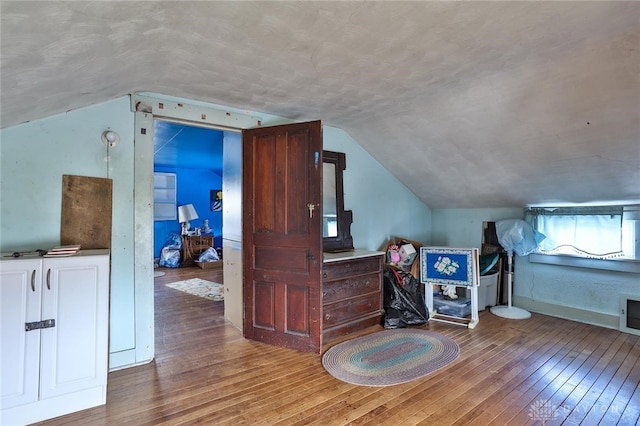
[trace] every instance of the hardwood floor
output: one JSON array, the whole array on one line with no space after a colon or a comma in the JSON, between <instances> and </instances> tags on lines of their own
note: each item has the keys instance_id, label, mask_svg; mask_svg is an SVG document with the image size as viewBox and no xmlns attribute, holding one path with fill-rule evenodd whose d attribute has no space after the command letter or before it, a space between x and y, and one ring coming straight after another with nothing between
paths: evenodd
<instances>
[{"instance_id":1,"label":"hardwood floor","mask_svg":"<svg viewBox=\"0 0 640 426\"><path fill-rule=\"evenodd\" d=\"M492 315L488 310L481 312L479 325L474 330L432 321L423 327L449 336L460 345L461 355L455 363L422 379L391 387L359 387L336 380L322 369L320 356L274 347L243 339L241 331L223 320L223 302L214 302L168 288L163 284L194 276L222 283L222 271L203 271L198 268L166 269L167 274L156 279L156 357L153 363L110 373L107 405L41 423L48 425L165 425L192 424L223 425L506 425L638 425L640 413L640 337L598 327L536 314L530 320L509 320ZM367 332L383 329L377 326Z\"/></svg>"}]
</instances>

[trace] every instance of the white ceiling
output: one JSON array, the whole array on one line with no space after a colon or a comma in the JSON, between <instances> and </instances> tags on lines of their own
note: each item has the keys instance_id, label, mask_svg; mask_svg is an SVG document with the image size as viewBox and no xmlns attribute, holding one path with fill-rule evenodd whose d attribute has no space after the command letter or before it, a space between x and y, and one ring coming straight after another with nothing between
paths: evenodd
<instances>
[{"instance_id":1,"label":"white ceiling","mask_svg":"<svg viewBox=\"0 0 640 426\"><path fill-rule=\"evenodd\" d=\"M1 116L3 128L140 91L153 92L225 105L301 120L322 119L325 124L343 129L432 208L513 207L526 204L640 200L640 2L379 2L357 1L334 2L110 1L1 1Z\"/></svg>"}]
</instances>

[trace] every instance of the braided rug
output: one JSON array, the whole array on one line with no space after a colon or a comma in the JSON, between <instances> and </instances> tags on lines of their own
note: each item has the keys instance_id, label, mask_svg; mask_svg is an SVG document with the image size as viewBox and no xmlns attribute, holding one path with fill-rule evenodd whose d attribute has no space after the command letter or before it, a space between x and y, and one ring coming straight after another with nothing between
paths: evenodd
<instances>
[{"instance_id":1,"label":"braided rug","mask_svg":"<svg viewBox=\"0 0 640 426\"><path fill-rule=\"evenodd\" d=\"M404 383L423 377L450 364L458 358L460 350L458 345L448 337L428 330L404 328L398 329L386 330L337 344L326 351L322 358L323 367L332 375L339 380L356 385L373 386L386 386Z\"/></svg>"}]
</instances>

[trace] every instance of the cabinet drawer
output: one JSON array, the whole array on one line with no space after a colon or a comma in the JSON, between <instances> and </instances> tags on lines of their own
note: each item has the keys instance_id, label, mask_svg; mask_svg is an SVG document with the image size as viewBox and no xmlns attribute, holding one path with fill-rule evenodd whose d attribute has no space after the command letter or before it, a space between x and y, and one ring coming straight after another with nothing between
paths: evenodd
<instances>
[{"instance_id":1,"label":"cabinet drawer","mask_svg":"<svg viewBox=\"0 0 640 426\"><path fill-rule=\"evenodd\" d=\"M372 293L380 294L381 286L380 274L374 272L373 274L363 275L336 280L323 283L323 305L341 300L360 296Z\"/></svg>"},{"instance_id":2,"label":"cabinet drawer","mask_svg":"<svg viewBox=\"0 0 640 426\"><path fill-rule=\"evenodd\" d=\"M205 250L212 246L212 238L208 237L209 238L196 239L192 239L189 241L189 245L192 250Z\"/></svg>"},{"instance_id":3,"label":"cabinet drawer","mask_svg":"<svg viewBox=\"0 0 640 426\"><path fill-rule=\"evenodd\" d=\"M357 275L360 275L380 271L381 267L381 256L375 256L377 257L372 257L336 262L323 263L323 280L330 280Z\"/></svg>"},{"instance_id":4,"label":"cabinet drawer","mask_svg":"<svg viewBox=\"0 0 640 426\"><path fill-rule=\"evenodd\" d=\"M328 328L334 325L349 321L370 313L378 313L381 309L381 300L380 293L375 293L358 298L340 301L323 307L323 328Z\"/></svg>"}]
</instances>

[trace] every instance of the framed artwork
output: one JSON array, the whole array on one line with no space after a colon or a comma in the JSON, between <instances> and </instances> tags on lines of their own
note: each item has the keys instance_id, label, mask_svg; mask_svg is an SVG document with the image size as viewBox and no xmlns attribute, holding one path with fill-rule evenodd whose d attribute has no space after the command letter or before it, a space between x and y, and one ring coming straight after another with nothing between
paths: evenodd
<instances>
[{"instance_id":1,"label":"framed artwork","mask_svg":"<svg viewBox=\"0 0 640 426\"><path fill-rule=\"evenodd\" d=\"M222 190L220 189L211 189L210 192L210 209L211 211L220 212L222 211Z\"/></svg>"},{"instance_id":2,"label":"framed artwork","mask_svg":"<svg viewBox=\"0 0 640 426\"><path fill-rule=\"evenodd\" d=\"M426 247L420 247L421 274L421 282L425 284L438 285L473 286L479 285L478 270L478 249L472 248Z\"/></svg>"}]
</instances>

